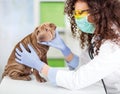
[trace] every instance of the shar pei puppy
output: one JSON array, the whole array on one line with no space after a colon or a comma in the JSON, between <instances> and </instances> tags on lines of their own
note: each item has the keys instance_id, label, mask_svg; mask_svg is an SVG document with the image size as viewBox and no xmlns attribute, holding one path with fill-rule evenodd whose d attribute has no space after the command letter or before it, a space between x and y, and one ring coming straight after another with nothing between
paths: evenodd
<instances>
[{"instance_id":1,"label":"shar pei puppy","mask_svg":"<svg viewBox=\"0 0 120 94\"><path fill-rule=\"evenodd\" d=\"M47 53L49 49L49 46L44 45L39 43L39 42L48 41L52 40L54 38L55 34L56 25L52 23L44 23L42 24L35 29L34 32L33 32L20 41L15 47L12 52L9 58L6 66L5 67L2 77L7 76L8 76L13 79L18 80L24 80L28 81L31 80L30 74L31 76L31 74L35 75L37 81L42 82L46 82L46 80L42 77L40 75L38 71L34 69L31 69L31 68L24 65L20 64L15 61L15 50L17 47L20 51L21 50L19 46L20 43L24 44L22 45L28 50L26 51L31 51L29 50L27 45L30 44L31 44L34 49L38 55L40 59L41 60L47 64Z\"/></svg>"}]
</instances>

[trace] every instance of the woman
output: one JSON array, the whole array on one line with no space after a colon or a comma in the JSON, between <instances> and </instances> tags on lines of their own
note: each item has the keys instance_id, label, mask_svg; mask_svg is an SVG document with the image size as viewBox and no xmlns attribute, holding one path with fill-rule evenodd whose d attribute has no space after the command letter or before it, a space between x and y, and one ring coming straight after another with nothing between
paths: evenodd
<instances>
[{"instance_id":1,"label":"woman","mask_svg":"<svg viewBox=\"0 0 120 94\"><path fill-rule=\"evenodd\" d=\"M55 69L50 67L40 60L39 59L35 52L33 48L29 45L28 46L31 51L31 53L27 52L25 48L21 44L20 46L22 50L22 52L17 49L16 50L16 60L20 63L36 69L42 73L42 74L46 75L51 82L52 83L58 86L60 86L69 89L77 89L84 88L93 84L101 80L102 79L104 79L108 94L120 94L120 10L119 12L120 6L120 1L118 0L67 0L65 6L65 12L68 16L70 20L71 25L71 29L73 36L77 36L78 33L80 36L81 48L86 49L87 49L87 53L86 51L84 55L86 54L85 58L86 64L79 66L79 63L83 63L85 61L82 61L82 55L80 58L74 54L70 50L59 36L59 35L56 31L56 36L52 41L45 43L47 42L42 42L42 44L48 45L56 48L60 50L63 54L68 65L71 71L67 71ZM88 58L88 49L90 53L91 51L90 55L92 59ZM94 49L90 50L93 45Z\"/></svg>"}]
</instances>

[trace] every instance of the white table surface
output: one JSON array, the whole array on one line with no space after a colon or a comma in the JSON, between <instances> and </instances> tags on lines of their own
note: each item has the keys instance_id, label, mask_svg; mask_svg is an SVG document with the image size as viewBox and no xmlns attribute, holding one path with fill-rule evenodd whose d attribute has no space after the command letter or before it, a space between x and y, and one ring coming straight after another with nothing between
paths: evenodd
<instances>
[{"instance_id":1,"label":"white table surface","mask_svg":"<svg viewBox=\"0 0 120 94\"><path fill-rule=\"evenodd\" d=\"M78 90L74 90L72 91L64 88L51 85L49 82L43 83L41 83L37 82L34 76L32 76L32 80L30 81L14 80L13 80L6 76L7 77L4 77L0 84L0 94L105 94L105 92L101 81L95 84L83 89Z\"/></svg>"}]
</instances>

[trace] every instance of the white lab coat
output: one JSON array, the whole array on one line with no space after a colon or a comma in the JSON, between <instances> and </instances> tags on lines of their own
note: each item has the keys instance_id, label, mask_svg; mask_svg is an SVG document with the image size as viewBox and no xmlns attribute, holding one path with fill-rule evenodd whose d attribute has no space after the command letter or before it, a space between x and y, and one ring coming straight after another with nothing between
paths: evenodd
<instances>
[{"instance_id":1,"label":"white lab coat","mask_svg":"<svg viewBox=\"0 0 120 94\"><path fill-rule=\"evenodd\" d=\"M65 88L73 90L76 89L84 88L93 84L101 80L102 79L104 79L105 84L107 88L108 94L120 94L120 47L114 43L110 41L107 41L103 43L100 48L99 53L97 56L95 56L93 60L90 59L87 51L84 50L81 54L80 59L80 64L84 62L84 65L79 66L76 70L68 71L59 70L56 75L56 81L57 85Z\"/></svg>"}]
</instances>

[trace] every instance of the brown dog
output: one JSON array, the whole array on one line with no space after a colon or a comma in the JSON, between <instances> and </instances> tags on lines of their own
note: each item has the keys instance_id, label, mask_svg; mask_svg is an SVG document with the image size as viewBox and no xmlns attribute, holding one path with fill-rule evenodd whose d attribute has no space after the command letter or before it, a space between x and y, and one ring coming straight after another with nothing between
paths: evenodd
<instances>
[{"instance_id":1,"label":"brown dog","mask_svg":"<svg viewBox=\"0 0 120 94\"><path fill-rule=\"evenodd\" d=\"M27 36L16 45L9 58L8 61L7 65L5 67L4 74L3 72L3 77L6 76L8 76L12 78L12 79L19 80L31 80L30 76L28 75L31 75L33 73L35 76L37 80L37 81L41 82L45 82L46 80L40 76L39 72L36 70L34 68L32 72L31 68L24 65L20 64L15 61L15 50L17 47L20 51L21 50L19 46L19 45L21 42L28 51L29 51L28 47L26 46L29 44L31 44L34 48L38 55L41 61L45 62L47 65L47 52L49 48L48 46L40 44L37 42L48 41L49 41L53 39L55 35L55 31L56 27L53 23L45 23L41 25L36 28L33 33L32 33Z\"/></svg>"}]
</instances>

